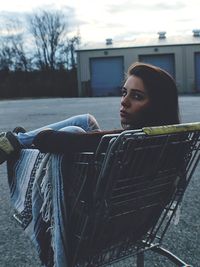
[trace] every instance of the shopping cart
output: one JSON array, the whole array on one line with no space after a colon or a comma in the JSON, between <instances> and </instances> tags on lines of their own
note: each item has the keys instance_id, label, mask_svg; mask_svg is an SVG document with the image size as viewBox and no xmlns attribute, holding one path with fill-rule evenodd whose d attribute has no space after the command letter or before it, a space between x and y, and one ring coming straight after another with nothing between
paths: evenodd
<instances>
[{"instance_id":1,"label":"shopping cart","mask_svg":"<svg viewBox=\"0 0 200 267\"><path fill-rule=\"evenodd\" d=\"M162 247L163 239L172 221L177 219L177 213L184 194L200 159L200 123L189 123L185 124L147 128L140 130L126 131L119 135L105 135L102 139L96 153L87 152L77 153L69 164L64 183L65 191L66 217L69 262L71 266L83 267L104 266L122 260L122 266L126 266L125 258L136 256L137 267L144 267L144 253L150 250L166 257L177 266L190 266L172 253Z\"/></svg>"}]
</instances>

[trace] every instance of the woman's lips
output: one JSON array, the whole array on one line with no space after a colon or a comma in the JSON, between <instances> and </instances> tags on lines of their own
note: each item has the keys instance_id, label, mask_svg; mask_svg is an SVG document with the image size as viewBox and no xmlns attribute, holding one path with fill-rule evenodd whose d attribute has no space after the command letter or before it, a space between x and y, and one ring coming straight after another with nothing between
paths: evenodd
<instances>
[{"instance_id":1,"label":"woman's lips","mask_svg":"<svg viewBox=\"0 0 200 267\"><path fill-rule=\"evenodd\" d=\"M127 117L128 115L128 113L124 110L120 110L120 116L123 117Z\"/></svg>"}]
</instances>

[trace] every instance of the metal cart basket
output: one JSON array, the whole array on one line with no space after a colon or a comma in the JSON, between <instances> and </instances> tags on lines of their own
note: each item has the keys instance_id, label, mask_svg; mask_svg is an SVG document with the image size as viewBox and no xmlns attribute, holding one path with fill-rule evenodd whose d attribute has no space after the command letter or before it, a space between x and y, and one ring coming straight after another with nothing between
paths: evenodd
<instances>
[{"instance_id":1,"label":"metal cart basket","mask_svg":"<svg viewBox=\"0 0 200 267\"><path fill-rule=\"evenodd\" d=\"M86 153L79 153L75 156L66 185L67 219L67 225L69 229L70 251L70 260L71 266L104 266L133 255L137 256L137 267L144 267L144 254L146 250L151 250L166 257L178 266L190 266L174 255L160 246L170 224L173 219L200 158L199 152L200 148L200 123L179 125L148 128L136 131L126 131L119 135L107 135L103 137L96 154Z\"/></svg>"}]
</instances>

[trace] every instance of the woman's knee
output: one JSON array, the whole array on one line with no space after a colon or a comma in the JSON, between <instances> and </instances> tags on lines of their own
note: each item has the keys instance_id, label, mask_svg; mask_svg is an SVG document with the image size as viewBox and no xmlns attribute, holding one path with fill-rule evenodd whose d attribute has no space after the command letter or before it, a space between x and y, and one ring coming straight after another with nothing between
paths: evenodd
<instances>
[{"instance_id":1,"label":"woman's knee","mask_svg":"<svg viewBox=\"0 0 200 267\"><path fill-rule=\"evenodd\" d=\"M93 131L100 130L99 124L98 123L96 119L93 115L89 114L88 115L88 123L89 131Z\"/></svg>"},{"instance_id":2,"label":"woman's knee","mask_svg":"<svg viewBox=\"0 0 200 267\"><path fill-rule=\"evenodd\" d=\"M62 131L74 133L85 133L86 131L82 128L78 126L69 126L65 127L59 130Z\"/></svg>"}]
</instances>

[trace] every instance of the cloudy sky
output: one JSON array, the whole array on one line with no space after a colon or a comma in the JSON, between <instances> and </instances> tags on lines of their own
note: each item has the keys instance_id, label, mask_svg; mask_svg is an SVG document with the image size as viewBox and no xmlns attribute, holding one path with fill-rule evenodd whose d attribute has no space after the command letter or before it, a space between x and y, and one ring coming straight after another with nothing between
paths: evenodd
<instances>
[{"instance_id":1,"label":"cloudy sky","mask_svg":"<svg viewBox=\"0 0 200 267\"><path fill-rule=\"evenodd\" d=\"M191 34L193 29L200 29L200 0L177 0L179 1L173 0L119 0L0 0L0 22L6 18L21 19L29 14L38 10L62 10L66 15L68 22L68 31L73 35L79 31L83 44L92 41L103 41L107 38L112 38L115 40L128 40L133 39L139 35L152 34L157 34L158 31L166 31L168 35Z\"/></svg>"}]
</instances>

